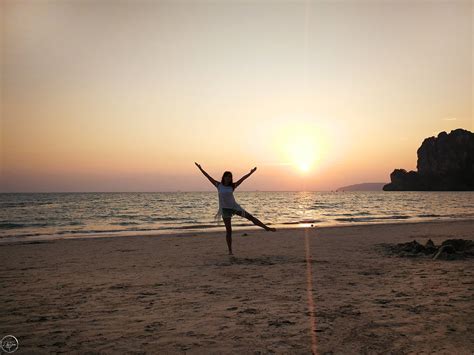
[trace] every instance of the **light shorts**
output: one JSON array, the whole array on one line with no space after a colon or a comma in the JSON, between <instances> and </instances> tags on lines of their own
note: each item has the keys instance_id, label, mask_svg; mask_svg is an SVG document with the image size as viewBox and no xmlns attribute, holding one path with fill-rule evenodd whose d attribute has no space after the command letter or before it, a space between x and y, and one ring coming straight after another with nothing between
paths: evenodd
<instances>
[{"instance_id":1,"label":"light shorts","mask_svg":"<svg viewBox=\"0 0 474 355\"><path fill-rule=\"evenodd\" d=\"M222 208L222 217L225 218L230 218L235 214L237 214L238 210L230 208ZM246 212L242 211L243 212L243 216L246 214L244 213Z\"/></svg>"}]
</instances>

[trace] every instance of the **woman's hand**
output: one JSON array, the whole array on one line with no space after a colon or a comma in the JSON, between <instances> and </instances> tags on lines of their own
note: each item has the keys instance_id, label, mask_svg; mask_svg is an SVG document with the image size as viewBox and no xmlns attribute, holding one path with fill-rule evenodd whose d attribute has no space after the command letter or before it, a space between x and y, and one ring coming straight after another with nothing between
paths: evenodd
<instances>
[{"instance_id":1,"label":"woman's hand","mask_svg":"<svg viewBox=\"0 0 474 355\"><path fill-rule=\"evenodd\" d=\"M255 168L251 169L250 173L252 173L257 170L257 167L253 167Z\"/></svg>"}]
</instances>

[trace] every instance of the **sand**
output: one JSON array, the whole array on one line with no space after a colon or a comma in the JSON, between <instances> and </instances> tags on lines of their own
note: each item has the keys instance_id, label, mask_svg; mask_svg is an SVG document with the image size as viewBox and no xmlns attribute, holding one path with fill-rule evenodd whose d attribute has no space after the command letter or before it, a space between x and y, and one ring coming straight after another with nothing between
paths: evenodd
<instances>
[{"instance_id":1,"label":"sand","mask_svg":"<svg viewBox=\"0 0 474 355\"><path fill-rule=\"evenodd\" d=\"M415 239L423 243L430 238L437 244L448 238L474 239L474 221L457 221L320 228L290 229L268 232L261 229L233 232L234 258L228 256L224 233L213 233L64 240L45 242L0 245L1 268L0 275L0 335L12 334L19 339L19 353L83 352L100 353L245 353L350 354L407 353L474 354L474 263L472 259L451 261L383 256L377 244L406 242Z\"/></svg>"}]
</instances>

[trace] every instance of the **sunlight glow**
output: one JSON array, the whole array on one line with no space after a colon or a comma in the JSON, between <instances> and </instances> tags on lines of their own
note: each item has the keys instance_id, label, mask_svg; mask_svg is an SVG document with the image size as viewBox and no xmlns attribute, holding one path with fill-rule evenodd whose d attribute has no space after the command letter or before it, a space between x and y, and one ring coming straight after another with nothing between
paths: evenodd
<instances>
[{"instance_id":1,"label":"sunlight glow","mask_svg":"<svg viewBox=\"0 0 474 355\"><path fill-rule=\"evenodd\" d=\"M333 147L329 142L339 141L338 138L342 137L342 130L336 125L326 119L318 118L311 114L307 113L293 113L291 114L283 114L273 118L272 122L273 126L272 136L273 142L273 150L276 154L277 159L281 162L286 162L293 167L293 171L297 173L306 175L315 173L321 171L328 163L328 152L331 152L331 157L337 157L338 147Z\"/></svg>"},{"instance_id":2,"label":"sunlight glow","mask_svg":"<svg viewBox=\"0 0 474 355\"><path fill-rule=\"evenodd\" d=\"M309 171L310 167L310 164L308 163L300 163L299 167L302 171L306 172Z\"/></svg>"},{"instance_id":3,"label":"sunlight glow","mask_svg":"<svg viewBox=\"0 0 474 355\"><path fill-rule=\"evenodd\" d=\"M286 148L287 153L291 162L296 166L303 172L308 172L313 166L316 160L317 156L317 149L316 145L314 141L316 137L305 136L304 133L300 133L300 134L290 137L287 143Z\"/></svg>"}]
</instances>

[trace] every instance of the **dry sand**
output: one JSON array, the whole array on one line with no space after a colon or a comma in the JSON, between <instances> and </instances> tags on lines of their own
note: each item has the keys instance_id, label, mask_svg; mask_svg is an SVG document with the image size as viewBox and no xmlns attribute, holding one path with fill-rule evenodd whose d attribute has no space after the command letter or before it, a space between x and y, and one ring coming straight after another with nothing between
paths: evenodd
<instances>
[{"instance_id":1,"label":"dry sand","mask_svg":"<svg viewBox=\"0 0 474 355\"><path fill-rule=\"evenodd\" d=\"M474 221L452 222L413 223L327 228L287 229L272 233L262 230L234 231L233 240L234 257L228 257L224 233L61 240L37 243L0 245L2 264L0 275L0 335L12 334L19 339L18 354L62 352L151 353L271 353L332 354L425 353L474 354L474 260L449 261L384 256L375 244L407 242L416 239L423 244L429 237L437 244L448 238L474 239Z\"/></svg>"}]
</instances>

